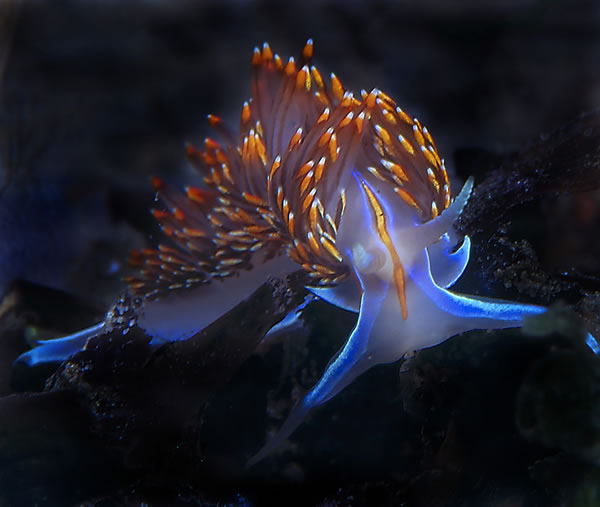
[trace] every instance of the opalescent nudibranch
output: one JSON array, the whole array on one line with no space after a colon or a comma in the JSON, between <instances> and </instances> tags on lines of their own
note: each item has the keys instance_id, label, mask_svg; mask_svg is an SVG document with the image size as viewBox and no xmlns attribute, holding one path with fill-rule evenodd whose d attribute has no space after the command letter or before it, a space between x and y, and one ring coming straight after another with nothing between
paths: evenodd
<instances>
[{"instance_id":1,"label":"opalescent nudibranch","mask_svg":"<svg viewBox=\"0 0 600 507\"><path fill-rule=\"evenodd\" d=\"M242 107L239 137L231 133L217 116L208 116L222 142L206 139L202 151L188 146L189 159L204 175L204 188L189 187L182 192L155 178L153 183L165 208L152 211L171 245L132 253L132 262L139 267L139 275L128 280L132 293L142 299L136 322L157 344L189 338L244 299L272 274L293 272L301 267L313 278L308 288L315 296L358 314L354 329L317 383L293 410L277 435L252 460L261 459L292 433L310 410L326 402L371 366L399 360L407 352L433 346L467 330L518 327L526 316L545 312L543 307L462 295L450 290L469 262L470 238L458 236L453 227L469 198L473 184L470 178L453 200L448 175L429 131L378 88L355 97L333 73L327 80L311 62L313 47L310 39L303 49L299 66L292 57L286 63L265 44L252 57L252 97ZM89 337L103 332L103 323L69 337L42 344L20 357L29 364L64 359L81 348Z\"/></svg>"}]
</instances>

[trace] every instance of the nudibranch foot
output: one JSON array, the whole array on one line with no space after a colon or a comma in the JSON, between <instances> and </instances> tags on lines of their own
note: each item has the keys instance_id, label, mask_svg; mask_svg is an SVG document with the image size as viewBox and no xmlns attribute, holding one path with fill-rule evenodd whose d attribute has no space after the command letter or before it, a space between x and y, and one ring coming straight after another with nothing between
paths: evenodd
<instances>
[{"instance_id":1,"label":"nudibranch foot","mask_svg":"<svg viewBox=\"0 0 600 507\"><path fill-rule=\"evenodd\" d=\"M94 338L105 333L105 321L67 336L60 338L48 340L37 340L34 344L34 348L20 355L15 361L15 363L23 363L29 366L33 366L55 362L61 362L83 349L85 345L90 338Z\"/></svg>"}]
</instances>

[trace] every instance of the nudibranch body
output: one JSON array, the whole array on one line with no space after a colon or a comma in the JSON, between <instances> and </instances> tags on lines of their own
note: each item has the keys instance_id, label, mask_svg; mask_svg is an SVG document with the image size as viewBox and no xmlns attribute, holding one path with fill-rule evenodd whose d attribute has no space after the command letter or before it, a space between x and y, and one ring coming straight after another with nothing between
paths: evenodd
<instances>
[{"instance_id":1,"label":"nudibranch body","mask_svg":"<svg viewBox=\"0 0 600 507\"><path fill-rule=\"evenodd\" d=\"M462 274L469 260L470 239L457 237L453 227L469 197L473 183L470 179L453 200L448 175L429 132L418 120L407 115L390 97L376 89L354 97L333 73L327 81L310 62L313 48L310 39L304 48L299 66L292 57L285 63L267 45L255 49L252 61L252 97L242 108L239 138L230 132L217 116L208 116L223 142L206 139L202 151L188 146L188 158L204 174L205 188L187 187L183 193L155 178L154 186L166 208L152 211L172 245L133 253L132 262L140 268L140 275L128 280L132 292L144 300L137 312L137 324L157 343L189 338L237 304L273 274L293 272L301 266L313 280L308 289L321 299L358 313L357 323L345 343L316 384L293 410L277 435L252 460L261 459L291 433L309 410L327 401L371 366L398 360L407 352L433 346L459 333L474 329L520 327L525 316L545 312L543 307L461 295L448 290ZM88 337L102 331L102 324L81 333L37 347L22 358L30 364L65 357L82 347Z\"/></svg>"}]
</instances>

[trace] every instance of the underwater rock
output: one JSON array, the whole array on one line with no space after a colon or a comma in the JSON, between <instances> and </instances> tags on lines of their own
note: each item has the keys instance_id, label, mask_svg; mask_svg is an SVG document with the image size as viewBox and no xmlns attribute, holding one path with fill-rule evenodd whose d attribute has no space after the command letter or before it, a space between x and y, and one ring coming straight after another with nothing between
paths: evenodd
<instances>
[{"instance_id":1,"label":"underwater rock","mask_svg":"<svg viewBox=\"0 0 600 507\"><path fill-rule=\"evenodd\" d=\"M228 477L242 473L249 447L255 447L262 437L260 423L264 416L265 401L260 391L235 400L241 409L229 416L230 404L224 407L217 401L212 408L209 401L225 387L231 378L254 351L268 329L302 301L305 295L303 273L289 275L287 280L271 279L246 300L202 332L186 341L167 344L153 353L148 345L150 339L134 326L129 328L127 322L101 337L90 339L85 349L64 362L47 382L45 391L37 394L23 393L1 399L0 436L0 477L12 477L11 468L20 457L13 448L19 445L32 462L24 461L20 469L25 474L38 474L39 455L46 456L46 437L52 441L57 435L47 431L52 421L72 421L64 429L66 463L54 460L58 473L68 473L72 484L81 481L81 485L71 489L68 496L45 483L27 497L27 503L35 503L45 494L55 498L70 498L69 504L99 490L80 478L85 469L71 470L70 459L77 459L79 452L94 456L89 446L100 445L111 450L107 455L101 454L104 474L130 481L144 477L149 485L157 477L168 477L172 484L178 484L186 478L190 482L201 471L204 477ZM247 418L242 432L236 414L244 414ZM66 482L57 480L61 488L69 488ZM40 474L49 466L43 459ZM0 493L0 498L19 498ZM79 451L70 450L70 441ZM22 418L27 424L16 424Z\"/></svg>"},{"instance_id":2,"label":"underwater rock","mask_svg":"<svg viewBox=\"0 0 600 507\"><path fill-rule=\"evenodd\" d=\"M89 429L90 417L82 407L80 396L72 392L63 391L51 393L30 393L8 396L0 399L0 505L72 505L84 498L110 490L129 477L112 474L111 466L118 458L119 453L91 435Z\"/></svg>"},{"instance_id":3,"label":"underwater rock","mask_svg":"<svg viewBox=\"0 0 600 507\"><path fill-rule=\"evenodd\" d=\"M293 290L295 277L303 277L299 274L290 276L288 281L273 278L262 286L248 299L201 332L187 340L169 343L154 351L149 346L150 338L134 326L130 328L126 317L122 326L105 335L90 339L84 350L65 361L48 381L47 388L50 392L73 390L81 394L92 416L94 432L126 449L130 465L136 461L145 466L165 453L179 454L182 450L176 451L185 432L194 427L200 440L214 438L214 435L205 436L201 421L198 428L196 417L213 395L222 390L244 362L250 357L268 329L304 298L304 290L300 284ZM192 451L186 458L207 463L216 457L202 443L203 451L196 457ZM238 468L243 464L243 458L238 458ZM233 449L234 454L244 449Z\"/></svg>"},{"instance_id":4,"label":"underwater rock","mask_svg":"<svg viewBox=\"0 0 600 507\"><path fill-rule=\"evenodd\" d=\"M523 329L525 334L545 336L553 332L561 336L564 346L551 348L543 357L533 363L519 390L516 409L516 419L519 430L526 438L539 442L549 447L556 448L600 466L600 359L591 352L585 344L585 334L580 321L572 310L560 306L552 308L545 315L527 320Z\"/></svg>"},{"instance_id":5,"label":"underwater rock","mask_svg":"<svg viewBox=\"0 0 600 507\"><path fill-rule=\"evenodd\" d=\"M458 153L458 170L466 174L483 175L484 179L475 186L472 196L458 222L458 232L471 235L494 228L512 208L537 198L544 194L556 192L565 192L576 193L600 188L600 112L582 114L579 118L547 135L543 135L519 151L504 155L491 154L481 150Z\"/></svg>"},{"instance_id":6,"label":"underwater rock","mask_svg":"<svg viewBox=\"0 0 600 507\"><path fill-rule=\"evenodd\" d=\"M556 350L550 352L532 367L519 392L516 412L518 428L524 436L550 447L558 448L588 461L596 465L600 465L600 366L596 360L593 364L586 364L577 352L566 350Z\"/></svg>"}]
</instances>

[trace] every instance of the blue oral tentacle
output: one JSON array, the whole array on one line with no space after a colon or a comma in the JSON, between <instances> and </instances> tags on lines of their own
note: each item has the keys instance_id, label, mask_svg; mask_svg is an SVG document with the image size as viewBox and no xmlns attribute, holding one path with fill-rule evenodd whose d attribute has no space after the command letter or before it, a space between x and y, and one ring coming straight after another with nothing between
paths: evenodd
<instances>
[{"instance_id":1,"label":"blue oral tentacle","mask_svg":"<svg viewBox=\"0 0 600 507\"><path fill-rule=\"evenodd\" d=\"M537 315L545 312L547 308L535 305L515 303L492 299L458 294L445 289L437 284L432 274L428 251L424 251L418 257L410 270L411 277L420 288L437 307L450 314L465 320L464 325L464 330L483 328L504 327L516 327L522 325L523 317L531 315ZM486 320L485 323L478 322L482 319Z\"/></svg>"},{"instance_id":2,"label":"blue oral tentacle","mask_svg":"<svg viewBox=\"0 0 600 507\"><path fill-rule=\"evenodd\" d=\"M455 252L450 252L451 245L450 240L446 234L439 242L429 247L428 250L430 257L436 260L430 263L433 277L436 283L441 287L448 288L455 284L465 270L470 258L470 252L471 242L469 236L465 236L461 245Z\"/></svg>"},{"instance_id":3,"label":"blue oral tentacle","mask_svg":"<svg viewBox=\"0 0 600 507\"><path fill-rule=\"evenodd\" d=\"M372 275L362 276L357 272L362 291L359 315L357 322L347 341L337 355L330 363L318 382L292 410L275 436L271 438L259 452L249 460L248 466L252 465L265 457L278 447L289 437L302 422L311 409L323 404L352 382L356 377L368 369L372 364L365 356L371 330L378 316L382 303L388 292L389 284L383 282L377 277Z\"/></svg>"},{"instance_id":4,"label":"blue oral tentacle","mask_svg":"<svg viewBox=\"0 0 600 507\"><path fill-rule=\"evenodd\" d=\"M311 408L316 407L326 402L338 393L369 367L369 363L364 364L360 361L365 354L373 326L379 314L382 303L388 292L389 284L383 282L373 275L365 288L364 284L364 278L359 277L363 291L358 319L356 324L345 344L326 369L321 378L306 396L304 402Z\"/></svg>"}]
</instances>

